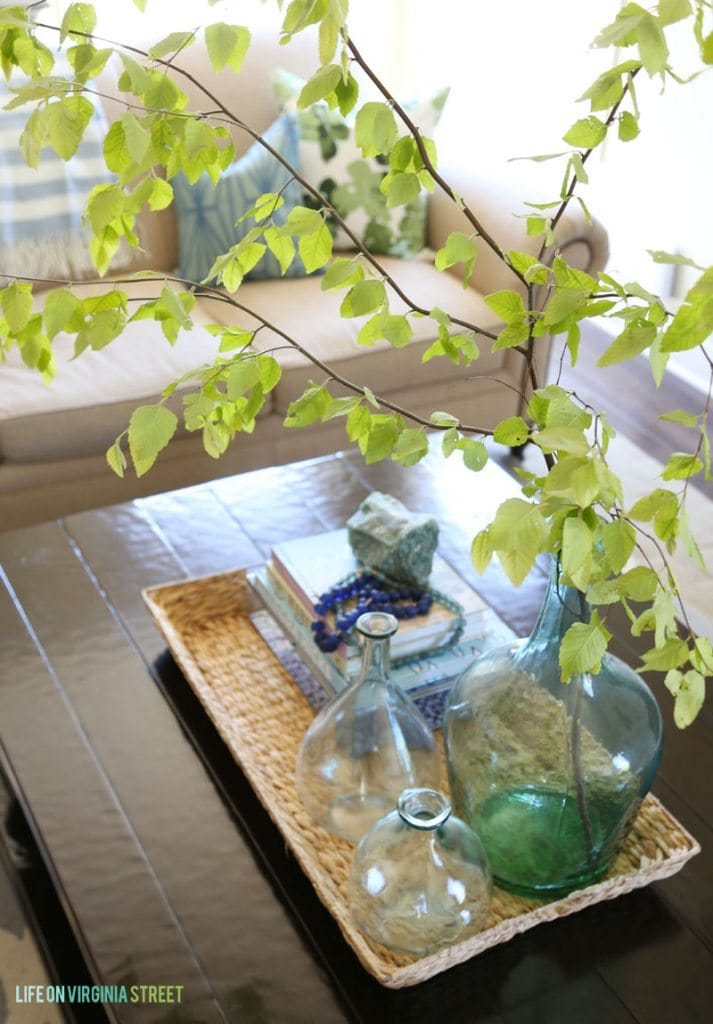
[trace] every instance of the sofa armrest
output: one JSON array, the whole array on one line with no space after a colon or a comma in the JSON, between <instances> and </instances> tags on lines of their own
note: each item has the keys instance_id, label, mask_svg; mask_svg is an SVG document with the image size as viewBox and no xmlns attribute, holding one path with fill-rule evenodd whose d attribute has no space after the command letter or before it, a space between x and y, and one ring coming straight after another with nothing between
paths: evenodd
<instances>
[{"instance_id":1,"label":"sofa armrest","mask_svg":"<svg viewBox=\"0 0 713 1024\"><path fill-rule=\"evenodd\" d=\"M479 219L485 229L504 250L526 251L536 255L539 250L542 238L527 238L524 219L513 216L523 210L524 188L462 169L445 167L441 174ZM608 239L605 229L595 220L588 222L578 203L572 202L555 229L555 244L549 251L550 258L557 248L571 265L595 275L606 265L608 254ZM470 232L471 228L456 204L436 185L436 191L429 197L427 237L429 246L434 250L443 246L449 233L457 230ZM502 289L524 290L515 276L486 244L480 241L478 245L478 255L470 283L473 288L484 295ZM462 275L462 266L450 268L458 276Z\"/></svg>"}]
</instances>

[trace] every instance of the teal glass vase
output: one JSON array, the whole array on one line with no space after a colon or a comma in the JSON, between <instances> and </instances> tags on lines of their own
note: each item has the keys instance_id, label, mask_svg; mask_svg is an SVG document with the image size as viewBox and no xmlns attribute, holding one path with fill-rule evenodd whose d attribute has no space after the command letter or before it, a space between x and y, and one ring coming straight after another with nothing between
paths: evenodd
<instances>
[{"instance_id":1,"label":"teal glass vase","mask_svg":"<svg viewBox=\"0 0 713 1024\"><path fill-rule=\"evenodd\" d=\"M645 682L619 658L605 653L598 674L580 674L563 684L558 664L561 639L572 623L589 621L590 609L582 593L560 582L559 564L555 558L544 603L530 638L486 652L458 679L450 695L443 724L451 792L456 812L478 833L489 856L496 884L521 896L552 899L597 882L610 867L655 776L662 754L663 728L659 707Z\"/></svg>"},{"instance_id":2,"label":"teal glass vase","mask_svg":"<svg viewBox=\"0 0 713 1024\"><path fill-rule=\"evenodd\" d=\"M440 757L431 729L409 697L388 677L390 637L398 630L398 620L391 614L370 611L358 617L356 628L362 639L362 666L358 677L319 713L305 735L298 755L296 777L298 793L309 815L328 831L353 843L357 843L374 822L395 808L400 792L407 787L438 787L440 783Z\"/></svg>"}]
</instances>

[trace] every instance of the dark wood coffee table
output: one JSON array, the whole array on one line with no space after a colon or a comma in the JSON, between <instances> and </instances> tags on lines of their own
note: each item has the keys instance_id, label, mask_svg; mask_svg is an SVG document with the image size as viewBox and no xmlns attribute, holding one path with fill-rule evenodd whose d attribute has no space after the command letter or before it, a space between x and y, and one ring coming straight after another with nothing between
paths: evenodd
<instances>
[{"instance_id":1,"label":"dark wood coffee table","mask_svg":"<svg viewBox=\"0 0 713 1024\"><path fill-rule=\"evenodd\" d=\"M396 493L410 508L432 511L442 524L441 551L522 636L531 628L546 581L540 568L516 591L494 567L480 579L469 566L471 535L516 484L497 465L473 475L435 457L406 471L389 464L366 468L356 456L345 455L245 474L211 484L69 517L58 522L0 535L0 723L2 770L13 802L4 827L6 847L55 967L65 982L183 986L180 1005L74 1006L76 1019L231 1021L244 1024L329 1024L333 1022L526 1022L686 1024L710 1019L713 1002L713 808L709 781L713 767L713 725L709 709L684 736L670 723L664 763L654 791L702 843L704 851L673 878L535 930L415 988L396 992L384 990L360 968L183 679L142 603L141 587L263 562L275 541L339 527L371 489ZM632 659L633 650L622 644L617 652ZM671 707L663 694L667 723Z\"/></svg>"}]
</instances>

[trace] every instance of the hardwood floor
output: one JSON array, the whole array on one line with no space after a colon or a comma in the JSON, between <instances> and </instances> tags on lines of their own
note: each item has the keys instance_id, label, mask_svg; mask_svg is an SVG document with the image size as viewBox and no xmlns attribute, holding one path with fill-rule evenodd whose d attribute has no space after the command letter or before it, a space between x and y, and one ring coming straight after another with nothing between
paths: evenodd
<instances>
[{"instance_id":1,"label":"hardwood floor","mask_svg":"<svg viewBox=\"0 0 713 1024\"><path fill-rule=\"evenodd\" d=\"M647 361L642 358L608 367L597 367L597 361L611 342L607 334L591 323L583 333L577 365L573 368L565 364L561 380L563 386L571 388L597 409L606 409L615 429L657 460L664 464L672 452L693 452L697 443L697 433L683 425L660 420L660 414L676 409L683 409L696 413L702 411L706 396L672 374L666 374L660 388L656 388ZM691 485L713 499L713 482L705 480L701 473L691 479ZM549 371L551 380L557 376L557 365L554 361Z\"/></svg>"}]
</instances>

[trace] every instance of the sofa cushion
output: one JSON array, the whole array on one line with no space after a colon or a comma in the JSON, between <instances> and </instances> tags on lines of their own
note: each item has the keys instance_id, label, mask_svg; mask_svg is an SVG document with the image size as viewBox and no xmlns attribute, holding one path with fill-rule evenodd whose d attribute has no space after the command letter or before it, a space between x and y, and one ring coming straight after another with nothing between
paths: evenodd
<instances>
[{"instance_id":1,"label":"sofa cushion","mask_svg":"<svg viewBox=\"0 0 713 1024\"><path fill-rule=\"evenodd\" d=\"M115 176L108 171L102 156L102 147L107 128L106 118L101 104L90 96L76 97L76 102L84 105L76 114L78 121L88 117L83 135L71 156L72 144L67 140L67 149L61 155L48 145L43 148L39 165L31 167L25 162L18 142L32 111L25 106L9 110L3 108L14 98L14 91L33 81L16 71L8 83L0 76L0 271L6 275L21 274L33 277L75 277L95 272L90 255L91 232L84 226L82 216L93 187L115 181ZM51 74L73 77L74 71L64 56L58 56ZM122 247L122 257L114 260L116 267L126 263L127 251Z\"/></svg>"},{"instance_id":2,"label":"sofa cushion","mask_svg":"<svg viewBox=\"0 0 713 1024\"><path fill-rule=\"evenodd\" d=\"M331 110L323 100L300 111L295 104L305 80L280 68L274 72L276 94L285 109L295 110L300 130L299 159L301 172L331 203L350 228L371 252L404 257L413 256L425 247L426 239L426 215L427 193L423 192L404 206L388 208L386 196L379 189L389 167L381 157L362 158L361 148L356 143L353 118L344 118L337 109ZM427 138L432 136L448 94L447 89L422 101L407 105L409 114ZM353 248L352 239L335 224L334 246L336 250ZM303 198L304 205L314 205L314 198L308 195Z\"/></svg>"},{"instance_id":3,"label":"sofa cushion","mask_svg":"<svg viewBox=\"0 0 713 1024\"><path fill-rule=\"evenodd\" d=\"M207 278L215 259L243 239L256 226L253 218L241 219L255 204L259 197L267 193L280 194L284 202L272 215L271 220L275 226L284 226L291 210L301 202L302 189L283 164L261 144L256 142L240 159L231 164L215 185L205 172L193 185L181 172L173 182L179 241L180 276L189 281L199 282ZM292 114L284 113L264 133L265 141L293 167L298 167L298 131L296 119ZM275 257L268 249L253 269L246 275L246 279L268 279L281 277L281 269ZM297 255L284 275L289 277L304 276L306 271L301 259Z\"/></svg>"},{"instance_id":4,"label":"sofa cushion","mask_svg":"<svg viewBox=\"0 0 713 1024\"><path fill-rule=\"evenodd\" d=\"M218 340L200 327L207 321L203 311L198 306L192 315L196 326L189 332L182 332L174 346L170 345L153 321L140 321L130 325L123 336L99 351L87 351L72 361L74 339L58 334L54 345L58 366L57 378L48 388L43 384L37 371L28 369L14 349L0 368L0 461L29 462L102 453L127 426L132 411L138 405L155 400L169 381L213 359L218 349ZM147 298L157 295L157 286L148 281L136 281L126 286L134 296ZM86 285L75 288L82 295L103 293L107 285Z\"/></svg>"},{"instance_id":5,"label":"sofa cushion","mask_svg":"<svg viewBox=\"0 0 713 1024\"><path fill-rule=\"evenodd\" d=\"M339 309L344 291L320 291L320 279L306 278L279 282L250 282L242 285L236 296L238 301L281 328L322 361L334 367L346 378L369 386L377 394L385 395L412 385L460 381L469 371L440 356L422 365L422 355L437 336L437 325L429 318L409 318L415 335L405 349L398 350L382 339L367 347L357 343L357 336L364 319L341 319ZM381 262L406 293L426 309L438 307L487 329L501 329L480 295L469 289L464 289L454 276L436 271L428 261L384 257ZM284 415L290 403L300 395L310 380L323 381L327 375L299 352L286 346L284 339L272 331L263 329L258 334L256 344L263 350L284 346L275 353L283 368L283 375L273 394L274 409ZM259 322L245 313L234 316L229 304L201 299L201 303L215 321L225 323L236 322L248 328L255 328ZM505 352L490 353L490 339L481 339L477 373L492 374L505 363ZM402 314L406 308L400 299L392 296L391 311Z\"/></svg>"}]
</instances>

